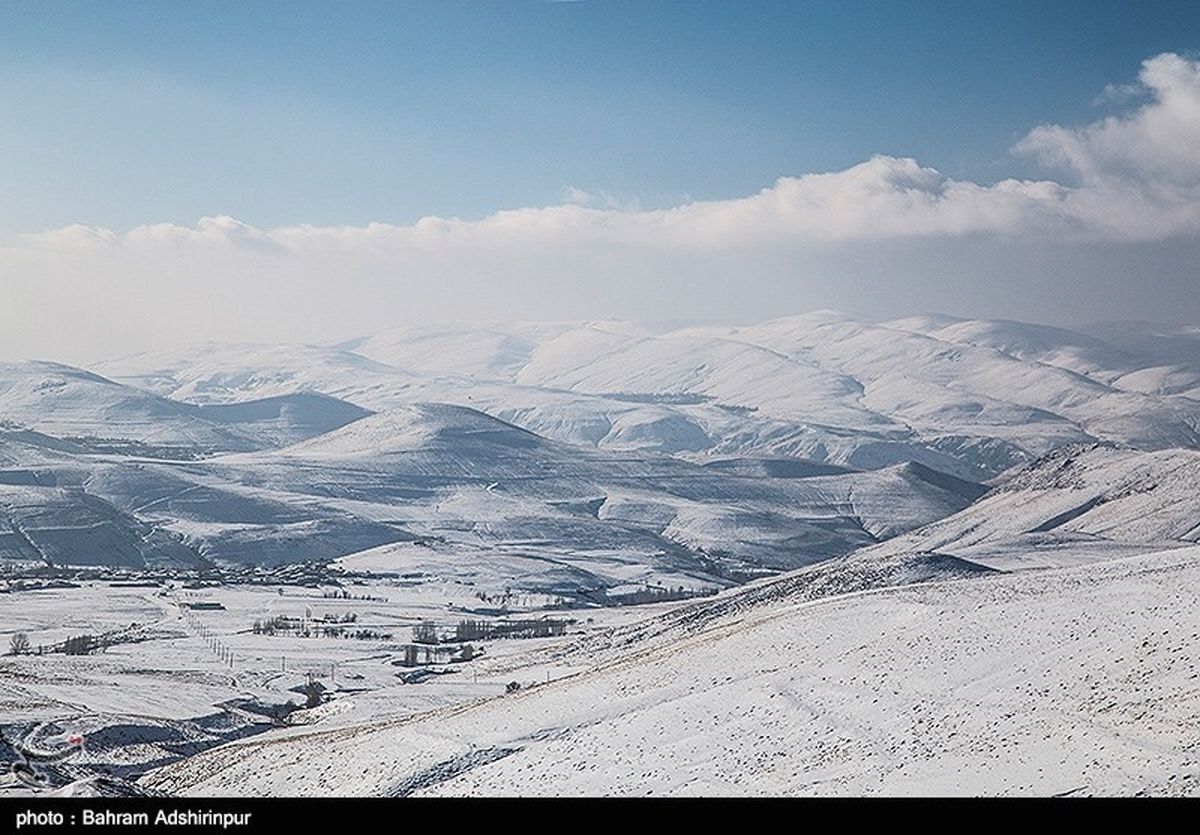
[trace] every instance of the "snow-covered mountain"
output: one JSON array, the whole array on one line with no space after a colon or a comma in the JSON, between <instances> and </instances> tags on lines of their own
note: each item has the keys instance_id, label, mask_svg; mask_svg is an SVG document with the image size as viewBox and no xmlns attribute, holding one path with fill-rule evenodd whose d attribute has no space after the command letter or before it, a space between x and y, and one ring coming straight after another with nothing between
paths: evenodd
<instances>
[{"instance_id":1,"label":"snow-covered mountain","mask_svg":"<svg viewBox=\"0 0 1200 835\"><path fill-rule=\"evenodd\" d=\"M79 501L78 527L95 528L85 504L102 505L131 520L111 528L123 534L122 544L76 552L35 547L37 538L6 555L57 563L101 563L178 562L182 553L151 546L185 547L194 561L266 563L332 559L370 550L376 569L405 574L488 559L491 572L531 588L585 594L631 582L665 581L692 586L718 585L839 555L962 509L984 488L912 463L869 472L808 463L722 459L703 464L648 452L617 452L554 442L467 407L419 403L353 420L335 429L282 448L171 460L134 451L98 455L91 447L26 430L7 433L0 503L12 520L26 519L39 507L67 518L69 496ZM241 426L264 424L279 399L310 398L302 394L231 404L194 407ZM344 402L325 398L319 404L342 413Z\"/></svg>"},{"instance_id":2,"label":"snow-covered mountain","mask_svg":"<svg viewBox=\"0 0 1200 835\"><path fill-rule=\"evenodd\" d=\"M1093 445L1060 449L1015 474L967 509L861 553L872 558L888 554L930 552L951 555L1005 570L1078 564L1154 550L1184 547L1200 542L1200 451L1176 449L1147 452Z\"/></svg>"},{"instance_id":3,"label":"snow-covered mountain","mask_svg":"<svg viewBox=\"0 0 1200 835\"><path fill-rule=\"evenodd\" d=\"M745 326L650 327L610 321L548 324L432 325L362 337L331 347L236 346L102 363L104 373L178 398L225 402L301 390L321 391L378 412L418 401L466 405L551 439L618 450L656 451L676 455L785 456L870 470L912 460L969 480L987 479L1065 444L1099 441L1151 449L1200 445L1200 376L1191 377L1197 343L1183 327L1138 340L1097 327L1094 334L1016 322L960 320L934 315L875 324L828 311Z\"/></svg>"},{"instance_id":4,"label":"snow-covered mountain","mask_svg":"<svg viewBox=\"0 0 1200 835\"><path fill-rule=\"evenodd\" d=\"M346 688L304 718L330 730L276 733L212 749L147 776L146 787L190 794L349 794L946 793L1197 792L1188 725L1196 710L1188 641L1195 631L1200 560L1200 402L1187 381L1197 363L1189 328L1066 329L929 315L877 324L826 312L747 326L642 327L618 322L430 327L372 335L333 346L222 346L105 363L97 373L40 362L0 368L0 563L198 566L333 561L408 601L387 615L389 625L435 614L449 619L513 590L535 602L614 618L548 642L490 648L480 663L485 681L454 680L432 696L397 683L393 638L369 656L373 688ZM652 585L719 592L696 603L653 603L648 619L608 605ZM242 645L247 665L276 664L258 636ZM225 623L245 634L244 614L270 610L256 598Z\"/></svg>"},{"instance_id":5,"label":"snow-covered mountain","mask_svg":"<svg viewBox=\"0 0 1200 835\"><path fill-rule=\"evenodd\" d=\"M336 558L370 550L370 562L415 570L464 550L510 561L523 579L537 586L539 573L583 589L651 578L717 584L845 554L962 511L984 492L977 484L1072 444L1106 444L1143 452L1200 448L1200 401L1170 387L1147 385L1169 359L1177 377L1194 359L1195 334L1185 328L1079 332L1037 325L928 316L874 324L829 311L745 326L645 326L619 322L435 325L370 335L331 346L221 345L102 363L98 374L46 362L0 367L0 417L25 456L51 449L54 461L9 464L10 479L60 491L81 491L135 520L184 543L203 559L262 562ZM933 544L999 541L987 531L1012 524L1021 535L1054 539L1084 523L1044 520L1026 525L1007 512L983 519L999 499L986 498L975 533ZM1056 488L1028 504L1047 509L1072 499Z\"/></svg>"},{"instance_id":6,"label":"snow-covered mountain","mask_svg":"<svg viewBox=\"0 0 1200 835\"><path fill-rule=\"evenodd\" d=\"M368 410L300 387L265 399L241 398L236 405L198 405L123 384L78 368L45 361L0 365L0 423L10 429L32 430L75 445L82 450L163 457L186 457L283 445L327 432L370 414Z\"/></svg>"}]
</instances>

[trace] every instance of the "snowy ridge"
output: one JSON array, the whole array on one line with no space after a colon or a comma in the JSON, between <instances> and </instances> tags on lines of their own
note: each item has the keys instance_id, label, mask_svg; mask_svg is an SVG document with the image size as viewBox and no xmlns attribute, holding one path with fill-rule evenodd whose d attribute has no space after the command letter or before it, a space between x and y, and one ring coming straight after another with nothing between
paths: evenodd
<instances>
[{"instance_id":1,"label":"snowy ridge","mask_svg":"<svg viewBox=\"0 0 1200 835\"><path fill-rule=\"evenodd\" d=\"M321 391L377 412L425 401L469 406L548 438L609 449L655 451L669 454L798 457L825 463L872 469L912 460L970 480L989 478L1067 443L1102 441L1150 449L1198 446L1200 359L1195 333L1185 328L1141 327L1142 338L1100 325L1088 332L1013 322L926 316L875 324L824 310L748 326L651 327L613 321L541 324L432 325L365 336L333 346L209 346L193 352L113 361L99 366L106 373L182 399L220 403L299 390Z\"/></svg>"},{"instance_id":2,"label":"snowy ridge","mask_svg":"<svg viewBox=\"0 0 1200 835\"><path fill-rule=\"evenodd\" d=\"M311 391L293 391L266 399L247 399L233 406L201 406L165 397L110 380L87 371L55 363L0 364L0 421L10 431L33 431L87 451L160 457L192 457L230 451L245 451L283 445L336 429L371 413L363 408Z\"/></svg>"},{"instance_id":3,"label":"snowy ridge","mask_svg":"<svg viewBox=\"0 0 1200 835\"><path fill-rule=\"evenodd\" d=\"M969 508L881 545L867 553L878 555L934 550L1004 569L1070 565L1157 549L1188 546L1200 540L1200 499L1194 487L1200 483L1200 451L1182 450L1140 451L1093 445L1060 449L1014 475Z\"/></svg>"},{"instance_id":4,"label":"snowy ridge","mask_svg":"<svg viewBox=\"0 0 1200 835\"><path fill-rule=\"evenodd\" d=\"M373 564L393 553L398 569L418 570L425 561L406 544L419 540L440 550L428 559L444 568L448 551L488 552L531 571L530 559L547 560L547 572L583 586L671 578L692 585L737 581L846 554L962 510L980 495L975 485L1070 444L1099 442L1152 451L1199 447L1200 400L1122 387L1125 379L1158 375L1165 359L1184 369L1199 344L1188 329L1143 328L1121 342L1102 327L1093 334L1012 322L920 317L879 324L825 311L747 326L643 326L611 321L541 324L433 325L354 339L336 346L220 345L101 364L106 376L43 362L2 368L0 416L19 455L0 475L3 483L80 490L183 542L205 559L268 562L338 558L369 550ZM1190 542L1178 524L1151 531L1153 515L1125 537L1106 534L1102 521L1117 507L1078 509L1073 496L1054 494L1044 519L1017 522L1001 514L977 530L917 544L913 549L980 556L977 545L1006 533L1039 547L1038 565L1128 553L1124 544Z\"/></svg>"},{"instance_id":5,"label":"snowy ridge","mask_svg":"<svg viewBox=\"0 0 1200 835\"><path fill-rule=\"evenodd\" d=\"M147 551L141 543L148 538L184 544L196 560L263 564L332 559L370 550L372 563L397 573L445 569L456 556L478 566L481 553L525 586L587 596L610 586L657 581L705 588L837 556L963 508L980 493L979 486L909 464L867 473L794 461L782 478L760 473L750 461L739 476L728 459L717 469L663 455L582 448L555 442L464 406L419 403L372 415L327 397L301 394L197 409L259 430L261 440L278 429L285 405L298 402L337 428L286 447L181 461L82 453L74 447L45 450L38 434L8 444L14 463L0 475L15 493L10 503L32 512L61 492L99 503L129 517L125 539L82 560L136 565L135 551L154 562L175 561L178 555ZM32 559L36 550L14 546L4 552L9 559ZM61 564L80 561L70 550L40 558ZM293 418L284 428L303 427Z\"/></svg>"}]
</instances>

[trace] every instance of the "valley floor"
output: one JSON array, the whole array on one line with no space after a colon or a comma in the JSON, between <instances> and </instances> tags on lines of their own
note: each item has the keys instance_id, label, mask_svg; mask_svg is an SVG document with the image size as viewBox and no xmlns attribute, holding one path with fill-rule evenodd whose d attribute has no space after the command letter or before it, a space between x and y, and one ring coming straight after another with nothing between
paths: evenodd
<instances>
[{"instance_id":1,"label":"valley floor","mask_svg":"<svg viewBox=\"0 0 1200 835\"><path fill-rule=\"evenodd\" d=\"M694 631L663 632L582 672L509 694L393 720L232 743L164 768L142 780L157 789L189 795L985 795L1200 794L1200 546L1087 565L887 588L806 602L784 599L726 613Z\"/></svg>"}]
</instances>

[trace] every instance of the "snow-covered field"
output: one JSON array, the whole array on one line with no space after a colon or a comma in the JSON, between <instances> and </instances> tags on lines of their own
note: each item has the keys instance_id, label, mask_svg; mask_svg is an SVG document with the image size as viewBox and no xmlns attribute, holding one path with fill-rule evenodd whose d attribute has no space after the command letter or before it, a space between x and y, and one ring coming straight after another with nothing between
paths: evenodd
<instances>
[{"instance_id":1,"label":"snow-covered field","mask_svg":"<svg viewBox=\"0 0 1200 835\"><path fill-rule=\"evenodd\" d=\"M324 689L322 705L289 713L287 726L338 726L417 712L500 694L514 675L526 683L564 676L581 667L567 662L528 663L529 652L577 638L586 632L619 625L678 604L652 604L635 608L545 609L553 601L542 595L513 593L502 602L483 603L472 585L432 577L351 582L340 588L349 598L329 598L335 587L224 585L193 589L92 581L74 587L0 593L6 644L12 631L28 634L33 654L0 656L0 729L11 743L45 722L86 735L85 752L59 767L59 782L103 771L125 779L229 739L280 729L274 718L287 701L302 707L306 697L299 689L312 679ZM400 677L414 670L401 664L414 625L429 621L447 633L463 618L498 623L506 617L488 612L503 605L513 618L551 618L570 622L565 637L474 641L479 654L472 662L432 664L441 673L409 684ZM376 633L362 638L254 633L253 623L281 616L304 622L314 634L353 615L346 630ZM117 634L116 643L90 655L70 655L49 651L68 637L83 635ZM0 794L26 788L0 777ZM194 604L223 607L218 609L189 609Z\"/></svg>"},{"instance_id":2,"label":"snow-covered field","mask_svg":"<svg viewBox=\"0 0 1200 835\"><path fill-rule=\"evenodd\" d=\"M1188 548L1076 568L1002 574L856 592L808 603L779 598L712 621L696 632L676 629L583 673L481 703L353 728L237 743L165 769L149 778L152 786L192 794L679 794L1175 794L1200 792L1200 548Z\"/></svg>"}]
</instances>

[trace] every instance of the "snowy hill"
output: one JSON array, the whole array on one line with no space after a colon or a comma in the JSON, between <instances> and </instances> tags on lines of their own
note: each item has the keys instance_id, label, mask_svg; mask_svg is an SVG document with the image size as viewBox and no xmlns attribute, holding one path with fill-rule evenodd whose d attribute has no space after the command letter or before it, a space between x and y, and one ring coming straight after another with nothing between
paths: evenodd
<instances>
[{"instance_id":1,"label":"snowy hill","mask_svg":"<svg viewBox=\"0 0 1200 835\"><path fill-rule=\"evenodd\" d=\"M138 568L149 565L191 567L203 565L205 561L178 537L126 514L104 501L82 490L28 485L13 486L0 483L0 564L10 561L38 564L85 566L94 565Z\"/></svg>"},{"instance_id":2,"label":"snowy hill","mask_svg":"<svg viewBox=\"0 0 1200 835\"><path fill-rule=\"evenodd\" d=\"M115 450L180 452L199 450L252 448L250 440L232 428L203 419L195 407L129 387L80 369L54 363L31 362L22 364L0 365L0 418L13 428L26 428L78 443L96 451Z\"/></svg>"},{"instance_id":3,"label":"snowy hill","mask_svg":"<svg viewBox=\"0 0 1200 835\"><path fill-rule=\"evenodd\" d=\"M134 355L117 361L96 363L96 370L115 380L175 399L197 403L224 403L271 397L303 391L318 391L331 396L339 396L344 387L367 388L374 384L403 385L413 378L400 370L347 351L308 345L259 345L235 344L205 344L189 351Z\"/></svg>"},{"instance_id":4,"label":"snowy hill","mask_svg":"<svg viewBox=\"0 0 1200 835\"><path fill-rule=\"evenodd\" d=\"M912 461L970 480L988 479L1064 444L1102 441L1148 449L1200 446L1200 376L1194 332L1186 328L1148 329L1138 338L1099 326L1086 332L1009 321L961 320L936 315L875 324L826 311L746 326L651 327L612 321L542 324L431 325L356 338L328 348L308 346L208 346L198 351L113 361L100 366L109 375L196 402L228 402L302 390L323 392L377 412L424 401L466 405L551 439L617 450L637 450L689 456L794 457L866 470Z\"/></svg>"},{"instance_id":5,"label":"snowy hill","mask_svg":"<svg viewBox=\"0 0 1200 835\"><path fill-rule=\"evenodd\" d=\"M415 571L427 562L446 570L447 553L493 552L536 584L536 559L579 587L670 578L693 585L742 579L848 553L961 511L979 497L978 483L1069 445L1101 442L1150 451L1199 448L1200 401L1179 393L1196 343L1189 329L1144 328L1122 341L1101 326L1086 333L1025 323L926 316L876 324L825 311L746 326L647 326L611 321L539 324L432 325L365 336L332 346L222 345L103 363L105 377L60 365L33 363L2 368L0 418L37 448L68 456L54 466L57 488L81 488L117 509L180 537L206 558L252 562L342 558L361 551ZM1028 525L1003 514L981 520L976 532L923 544L920 549L968 548L1013 532L1042 545L1033 565L1125 553L1117 538L1098 539L1078 521L1035 531L1071 500L1056 492L1030 504L1059 509ZM1061 547L1065 534L1093 538L1090 551ZM17 462L9 479L32 479Z\"/></svg>"},{"instance_id":6,"label":"snowy hill","mask_svg":"<svg viewBox=\"0 0 1200 835\"><path fill-rule=\"evenodd\" d=\"M550 683L527 679L518 693L394 720L231 744L163 769L143 780L151 787L189 795L780 795L920 795L1185 794L1200 790L1193 759L1197 664L1189 652L1200 606L1200 547L1081 567L1014 574L974 575L799 601L785 597L717 616L698 631L677 631ZM689 607L691 611L723 606L721 598Z\"/></svg>"},{"instance_id":7,"label":"snowy hill","mask_svg":"<svg viewBox=\"0 0 1200 835\"><path fill-rule=\"evenodd\" d=\"M925 335L945 342L989 348L1018 360L1049 365L1109 383L1139 364L1138 354L1128 352L1114 345L1087 334L1062 328L1004 320L956 320L945 317L914 317L888 323L892 327Z\"/></svg>"},{"instance_id":8,"label":"snowy hill","mask_svg":"<svg viewBox=\"0 0 1200 835\"><path fill-rule=\"evenodd\" d=\"M228 426L253 437L257 447L282 447L333 431L368 416L371 412L347 402L318 393L303 391L255 400L221 404L203 404L196 407L196 412L202 418L216 424Z\"/></svg>"},{"instance_id":9,"label":"snowy hill","mask_svg":"<svg viewBox=\"0 0 1200 835\"><path fill-rule=\"evenodd\" d=\"M7 428L31 430L74 444L77 448L93 452L183 458L226 451L243 451L287 444L335 429L369 414L367 410L321 394L301 391L225 406L202 406L157 395L74 367L53 363L0 364L0 420Z\"/></svg>"},{"instance_id":10,"label":"snowy hill","mask_svg":"<svg viewBox=\"0 0 1200 835\"><path fill-rule=\"evenodd\" d=\"M1195 490L1200 481L1200 451L1184 450L1140 451L1093 446L1061 449L1016 474L967 509L863 553L873 555L937 551L1003 569L1069 565L1166 548L1188 546L1200 541L1200 499Z\"/></svg>"},{"instance_id":11,"label":"snowy hill","mask_svg":"<svg viewBox=\"0 0 1200 835\"><path fill-rule=\"evenodd\" d=\"M600 578L634 580L647 570L709 578L793 567L846 552L966 507L983 490L977 485L910 464L872 473L810 466L810 477L798 477L805 463L783 477L744 475L660 455L592 450L551 441L463 406L420 404L372 416L322 436L275 452L227 457L220 462L221 477L281 496L299 494L356 515L399 526L414 536L471 548L488 547L508 556L539 554L542 558L596 572ZM407 549L407 569L418 568Z\"/></svg>"},{"instance_id":12,"label":"snowy hill","mask_svg":"<svg viewBox=\"0 0 1200 835\"><path fill-rule=\"evenodd\" d=\"M966 507L983 488L912 464L868 472L795 461L763 471L761 462L723 459L713 467L661 455L582 448L552 441L464 406L417 404L370 416L340 401L313 395L283 395L272 399L191 407L213 424L254 428L259 442L315 423L284 418L291 403L337 428L283 448L176 461L94 454L75 445L45 448L47 436L15 433L3 474L14 507L61 506L65 494L101 503L182 544L203 560L267 564L343 557L370 550L373 565L398 573L432 570L461 574L454 562L476 565L482 556L492 563L486 574L528 587L582 595L625 584L657 581L696 587L719 585L844 554ZM131 537L122 551L99 549L82 561L129 563L140 539ZM74 557L46 555L48 562L79 562Z\"/></svg>"}]
</instances>

